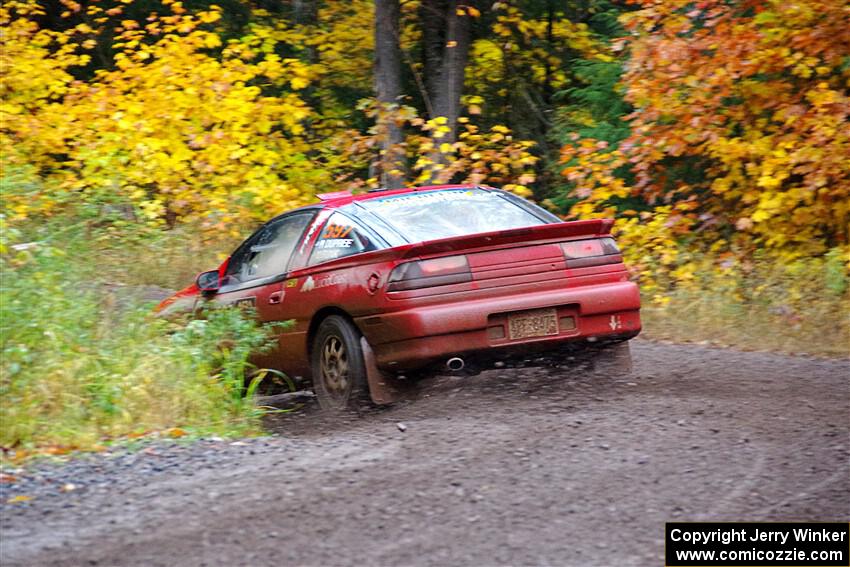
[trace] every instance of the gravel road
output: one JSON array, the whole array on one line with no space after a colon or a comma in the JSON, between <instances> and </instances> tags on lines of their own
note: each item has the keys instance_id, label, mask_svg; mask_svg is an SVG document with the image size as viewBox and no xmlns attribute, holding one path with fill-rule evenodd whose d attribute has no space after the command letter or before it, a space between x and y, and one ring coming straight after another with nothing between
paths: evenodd
<instances>
[{"instance_id":1,"label":"gravel road","mask_svg":"<svg viewBox=\"0 0 850 567\"><path fill-rule=\"evenodd\" d=\"M191 444L159 443L141 451L96 455L28 472L14 483L0 483L0 562L4 567L46 565L223 565L663 565L663 522L674 520L850 520L850 362L634 341L635 372L621 378L593 376L568 368L503 368L470 378L443 378L413 402L346 420L330 419L310 408L298 414L280 417L270 424L275 436L239 441L206 440ZM18 494L33 497L27 502L5 503Z\"/></svg>"}]
</instances>

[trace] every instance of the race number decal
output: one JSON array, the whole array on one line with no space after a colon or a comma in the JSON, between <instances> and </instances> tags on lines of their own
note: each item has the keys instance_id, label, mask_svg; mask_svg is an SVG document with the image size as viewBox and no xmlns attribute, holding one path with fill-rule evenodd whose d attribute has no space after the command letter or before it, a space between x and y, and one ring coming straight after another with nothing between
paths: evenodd
<instances>
[{"instance_id":1,"label":"race number decal","mask_svg":"<svg viewBox=\"0 0 850 567\"><path fill-rule=\"evenodd\" d=\"M326 228L321 237L323 239L344 239L350 234L353 229L353 226L346 226L335 224L329 224Z\"/></svg>"}]
</instances>

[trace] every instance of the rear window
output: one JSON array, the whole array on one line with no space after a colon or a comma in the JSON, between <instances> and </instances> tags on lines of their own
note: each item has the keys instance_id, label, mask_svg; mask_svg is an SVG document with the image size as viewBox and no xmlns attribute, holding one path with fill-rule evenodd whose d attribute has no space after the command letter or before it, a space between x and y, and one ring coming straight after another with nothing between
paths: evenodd
<instances>
[{"instance_id":1,"label":"rear window","mask_svg":"<svg viewBox=\"0 0 850 567\"><path fill-rule=\"evenodd\" d=\"M545 224L552 221L544 211L539 215L532 212L532 205L524 206L507 195L500 192L477 189L456 189L410 193L361 201L358 204L381 219L410 242L416 242Z\"/></svg>"}]
</instances>

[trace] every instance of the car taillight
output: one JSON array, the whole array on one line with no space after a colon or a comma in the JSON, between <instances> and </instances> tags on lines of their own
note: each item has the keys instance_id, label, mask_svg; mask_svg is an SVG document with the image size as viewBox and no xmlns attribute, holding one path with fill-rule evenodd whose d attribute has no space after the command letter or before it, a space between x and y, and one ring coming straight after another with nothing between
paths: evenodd
<instances>
[{"instance_id":1,"label":"car taillight","mask_svg":"<svg viewBox=\"0 0 850 567\"><path fill-rule=\"evenodd\" d=\"M391 272L388 282L387 291L401 291L466 282L471 281L472 277L466 257L461 255L404 263L399 265Z\"/></svg>"},{"instance_id":2,"label":"car taillight","mask_svg":"<svg viewBox=\"0 0 850 567\"><path fill-rule=\"evenodd\" d=\"M593 239L562 242L561 247L566 258L568 267L582 267L621 262L622 258L618 247L612 238L603 238L601 239Z\"/></svg>"}]
</instances>

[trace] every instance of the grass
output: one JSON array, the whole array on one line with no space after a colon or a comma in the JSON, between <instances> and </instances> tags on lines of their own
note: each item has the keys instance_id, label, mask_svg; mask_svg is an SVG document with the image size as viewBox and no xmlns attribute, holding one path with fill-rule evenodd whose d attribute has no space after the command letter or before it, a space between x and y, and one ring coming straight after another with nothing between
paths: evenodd
<instances>
[{"instance_id":1,"label":"grass","mask_svg":"<svg viewBox=\"0 0 850 567\"><path fill-rule=\"evenodd\" d=\"M749 350L763 350L834 357L850 357L850 276L841 250L836 249L823 257L798 259L783 263L764 257L745 263L737 263L722 270L702 270L696 279L685 286L668 285L663 289L647 293L642 312L645 337L678 341L703 342Z\"/></svg>"},{"instance_id":2,"label":"grass","mask_svg":"<svg viewBox=\"0 0 850 567\"><path fill-rule=\"evenodd\" d=\"M728 298L702 294L672 294L670 303L662 307L651 305L642 309L643 337L681 342L704 342L718 346L732 347L744 350L758 350L832 357L850 357L850 325L849 321L850 305L847 301L837 303L832 307L827 301L800 314L785 315L776 307L738 303Z\"/></svg>"},{"instance_id":3,"label":"grass","mask_svg":"<svg viewBox=\"0 0 850 567\"><path fill-rule=\"evenodd\" d=\"M167 321L151 317L152 303L139 286L179 287L187 284L196 270L217 265L211 255L198 252L182 234L158 234L148 239L145 232L124 231L130 236L123 240L104 232L92 233L86 225L67 227L56 222L27 234L6 228L3 232L0 298L0 446L23 454L35 450L93 449L107 440L136 437L157 430L180 436L187 433L232 435L258 431L260 412L243 394L249 354L265 346L268 334L240 310L223 310L207 313L203 320ZM14 240L39 242L25 250L14 250Z\"/></svg>"}]
</instances>

